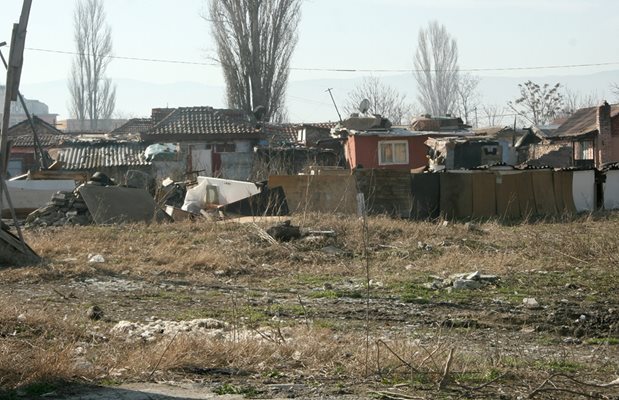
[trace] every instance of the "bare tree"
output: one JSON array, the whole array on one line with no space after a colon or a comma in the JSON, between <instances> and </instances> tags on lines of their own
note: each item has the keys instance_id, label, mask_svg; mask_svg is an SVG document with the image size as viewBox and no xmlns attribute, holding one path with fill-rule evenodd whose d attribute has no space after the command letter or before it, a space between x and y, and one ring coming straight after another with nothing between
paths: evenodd
<instances>
[{"instance_id":1,"label":"bare tree","mask_svg":"<svg viewBox=\"0 0 619 400\"><path fill-rule=\"evenodd\" d=\"M502 125L505 117L505 107L500 106L491 104L489 105L484 105L482 108L482 114L485 121L487 121L487 126L491 127L498 126Z\"/></svg>"},{"instance_id":2,"label":"bare tree","mask_svg":"<svg viewBox=\"0 0 619 400\"><path fill-rule=\"evenodd\" d=\"M460 73L458 79L458 83L456 92L457 94L456 104L458 115L463 119L465 123L472 125L476 125L478 120L472 121L474 115L473 114L476 110L479 104L480 100L478 89L480 79L477 77L467 73Z\"/></svg>"},{"instance_id":3,"label":"bare tree","mask_svg":"<svg viewBox=\"0 0 619 400\"><path fill-rule=\"evenodd\" d=\"M560 91L561 85L557 82L553 87L548 84L539 85L529 80L523 84L519 84L520 93L520 97L514 101L508 102L508 107L515 112L524 120L534 125L545 125L558 116L563 108L564 99Z\"/></svg>"},{"instance_id":4,"label":"bare tree","mask_svg":"<svg viewBox=\"0 0 619 400\"><path fill-rule=\"evenodd\" d=\"M611 86L611 90L614 95L615 95L616 99L618 99L619 101L619 84L617 83L612 83Z\"/></svg>"},{"instance_id":5,"label":"bare tree","mask_svg":"<svg viewBox=\"0 0 619 400\"><path fill-rule=\"evenodd\" d=\"M109 119L115 109L116 89L110 79L104 75L111 59L112 51L111 29L105 20L105 13L102 0L79 0L74 11L74 39L76 46L76 55L73 61L69 83L69 87L71 98L70 111L73 116L81 121L90 120L90 128L95 130L99 119Z\"/></svg>"},{"instance_id":6,"label":"bare tree","mask_svg":"<svg viewBox=\"0 0 619 400\"><path fill-rule=\"evenodd\" d=\"M377 77L365 77L355 89L348 94L344 109L347 114L357 113L360 103L365 99L369 100L370 106L368 112L372 114L378 114L389 119L392 123L397 125L404 123L410 107L406 103L406 96L398 91L394 88L386 84Z\"/></svg>"},{"instance_id":7,"label":"bare tree","mask_svg":"<svg viewBox=\"0 0 619 400\"><path fill-rule=\"evenodd\" d=\"M202 17L212 23L212 32L215 38L219 60L222 66L226 83L228 106L250 112L260 106L264 107L263 119L268 121L278 114L284 103L289 73L290 60L297 42L297 28L300 18L301 0L210 0L209 15Z\"/></svg>"},{"instance_id":8,"label":"bare tree","mask_svg":"<svg viewBox=\"0 0 619 400\"><path fill-rule=\"evenodd\" d=\"M594 91L586 94L572 90L566 87L562 95L563 95L564 105L562 110L561 115L570 116L579 109L584 108L592 107L596 106L599 102L599 97L598 93Z\"/></svg>"},{"instance_id":9,"label":"bare tree","mask_svg":"<svg viewBox=\"0 0 619 400\"><path fill-rule=\"evenodd\" d=\"M418 100L425 112L436 116L448 114L454 107L456 102L459 69L458 62L458 52L456 40L450 36L445 27L434 20L426 29L420 29L418 36L418 45L414 60L415 70L414 74L418 85Z\"/></svg>"}]
</instances>

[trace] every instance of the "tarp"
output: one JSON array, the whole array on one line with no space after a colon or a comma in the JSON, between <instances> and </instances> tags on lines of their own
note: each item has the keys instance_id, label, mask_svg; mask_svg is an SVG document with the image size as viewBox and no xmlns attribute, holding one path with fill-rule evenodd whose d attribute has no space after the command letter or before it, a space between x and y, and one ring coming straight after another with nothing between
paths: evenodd
<instances>
[{"instance_id":1,"label":"tarp","mask_svg":"<svg viewBox=\"0 0 619 400\"><path fill-rule=\"evenodd\" d=\"M557 214L556 202L554 193L553 170L539 170L532 173L532 179L535 201L537 212L538 214L552 216Z\"/></svg>"}]
</instances>

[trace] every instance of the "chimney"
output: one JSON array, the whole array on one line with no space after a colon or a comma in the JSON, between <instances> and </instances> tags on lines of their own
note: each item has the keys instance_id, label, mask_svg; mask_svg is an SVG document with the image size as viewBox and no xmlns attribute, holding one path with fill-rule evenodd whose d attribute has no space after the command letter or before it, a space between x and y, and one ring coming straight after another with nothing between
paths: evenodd
<instances>
[{"instance_id":1,"label":"chimney","mask_svg":"<svg viewBox=\"0 0 619 400\"><path fill-rule=\"evenodd\" d=\"M596 128L597 126L598 134L597 143L598 157L596 165L598 167L605 163L612 161L612 144L611 111L611 107L605 100L597 109Z\"/></svg>"}]
</instances>

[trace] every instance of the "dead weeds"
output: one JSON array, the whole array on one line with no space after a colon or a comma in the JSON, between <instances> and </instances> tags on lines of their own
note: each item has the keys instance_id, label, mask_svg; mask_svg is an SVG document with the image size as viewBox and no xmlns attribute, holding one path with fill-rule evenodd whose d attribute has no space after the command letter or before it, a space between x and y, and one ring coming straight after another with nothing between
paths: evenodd
<instances>
[{"instance_id":1,"label":"dead weeds","mask_svg":"<svg viewBox=\"0 0 619 400\"><path fill-rule=\"evenodd\" d=\"M551 384L562 385L561 398L577 397L584 389L575 382L602 384L618 377L619 303L616 295L619 217L614 214L587 216L569 220L542 220L510 225L495 221L466 224L440 221L413 222L382 217L369 218L365 244L359 219L334 215L306 215L291 222L316 230L334 230L337 236L277 244L269 243L248 225L233 223L192 223L152 225L69 227L26 231L27 241L47 262L37 267L0 269L0 390L13 390L47 382L115 382L186 379L222 384L221 371L234 371L224 379L232 388L248 382L257 391L246 391L247 396L265 395L265 384L302 382L317 394L352 393L358 395L434 397L439 389L443 397L512 398L525 397L552 398ZM218 337L184 332L155 332L139 341L110 333L119 320L142 322L155 318L173 321L207 318L223 319L229 326ZM497 275L500 279L490 286L470 291L432 290L423 285L433 279L473 271ZM617 394L615 386L589 386L586 392L597 397ZM370 258L370 303L366 310L366 273L363 256L367 248ZM103 321L88 320L86 310L95 303L105 311ZM528 310L521 300L534 296L542 307ZM92 254L103 255L105 263L89 263ZM363 326L369 323L369 339ZM559 379L558 373L575 379Z\"/></svg>"}]
</instances>

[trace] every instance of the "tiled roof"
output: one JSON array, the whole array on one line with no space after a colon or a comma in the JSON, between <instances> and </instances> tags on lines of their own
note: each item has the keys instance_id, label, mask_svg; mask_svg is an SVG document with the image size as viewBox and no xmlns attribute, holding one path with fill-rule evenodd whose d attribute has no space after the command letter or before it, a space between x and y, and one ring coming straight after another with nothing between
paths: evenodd
<instances>
[{"instance_id":1,"label":"tiled roof","mask_svg":"<svg viewBox=\"0 0 619 400\"><path fill-rule=\"evenodd\" d=\"M39 134L38 137L40 143L42 147L50 147L62 145L66 141L73 140L74 138L68 135L46 134ZM34 147L34 138L32 134L27 135L23 135L11 138L13 148L14 147Z\"/></svg>"},{"instance_id":2,"label":"tiled roof","mask_svg":"<svg viewBox=\"0 0 619 400\"><path fill-rule=\"evenodd\" d=\"M296 124L264 124L263 128L263 132L269 141L274 144L283 144L296 143L298 140L298 133L300 126Z\"/></svg>"},{"instance_id":3,"label":"tiled roof","mask_svg":"<svg viewBox=\"0 0 619 400\"><path fill-rule=\"evenodd\" d=\"M153 123L151 118L134 118L127 121L126 123L115 129L110 133L117 135L137 134L145 132L152 128Z\"/></svg>"},{"instance_id":4,"label":"tiled roof","mask_svg":"<svg viewBox=\"0 0 619 400\"><path fill-rule=\"evenodd\" d=\"M51 135L63 135L63 132L59 130L53 126L35 115L32 118L38 135L50 134ZM8 129L8 136L10 137L26 135L32 135L32 130L29 121L26 119L13 126Z\"/></svg>"},{"instance_id":5,"label":"tiled roof","mask_svg":"<svg viewBox=\"0 0 619 400\"><path fill-rule=\"evenodd\" d=\"M578 136L583 135L597 131L597 111L598 107L590 107L588 108L583 108L578 110L563 123L559 128L552 132L551 137L555 137ZM611 106L611 117L619 116L619 104Z\"/></svg>"},{"instance_id":6,"label":"tiled roof","mask_svg":"<svg viewBox=\"0 0 619 400\"><path fill-rule=\"evenodd\" d=\"M261 133L255 121L251 115L241 110L215 109L211 107L180 107L171 112L168 116L163 119L145 134L145 136L171 135L204 136L209 136L256 135Z\"/></svg>"},{"instance_id":7,"label":"tiled roof","mask_svg":"<svg viewBox=\"0 0 619 400\"><path fill-rule=\"evenodd\" d=\"M63 169L68 170L90 170L105 167L132 166L143 166L151 164L146 161L144 154L147 145L142 143L130 142L103 142L94 143L73 143L59 150L56 161L62 161L64 164Z\"/></svg>"}]
</instances>

